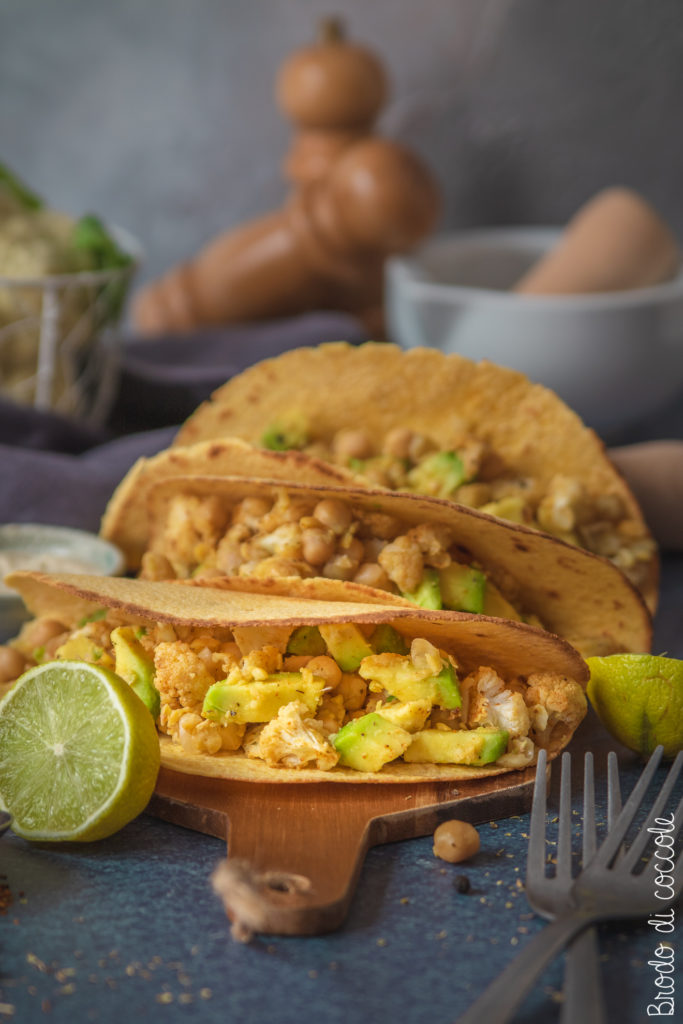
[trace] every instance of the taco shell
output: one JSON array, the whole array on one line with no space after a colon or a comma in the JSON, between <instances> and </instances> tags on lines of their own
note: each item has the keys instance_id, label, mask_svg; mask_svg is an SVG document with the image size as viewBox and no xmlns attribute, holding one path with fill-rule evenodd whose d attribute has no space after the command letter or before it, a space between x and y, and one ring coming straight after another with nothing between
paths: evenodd
<instances>
[{"instance_id":1,"label":"taco shell","mask_svg":"<svg viewBox=\"0 0 683 1024\"><path fill-rule=\"evenodd\" d=\"M391 625L408 641L418 636L455 656L463 673L486 664L507 677L525 677L538 673L549 673L569 679L578 691L586 685L589 669L569 643L527 624L453 612L443 613L405 607L300 600L185 586L181 583L159 583L118 578L14 572L6 581L19 592L33 615L57 614L66 627L73 628L85 617L107 607L116 623L154 628L161 624L203 631L220 630L232 632L256 628L272 638L287 628L342 623ZM479 767L451 764L388 763L376 774L337 767L329 770L270 767L240 753L190 754L166 736L161 739L162 764L177 771L205 776L272 782L338 781L360 783L440 781L487 777L511 770L499 766ZM568 743L585 710L584 698L569 727L560 730L547 750L552 758Z\"/></svg>"},{"instance_id":2,"label":"taco shell","mask_svg":"<svg viewBox=\"0 0 683 1024\"><path fill-rule=\"evenodd\" d=\"M403 350L391 344L370 342L355 347L340 341L311 348L301 348L252 366L215 391L180 428L173 445L177 448L232 435L258 446L270 424L294 418L309 427L312 438L328 446L339 429L362 426L371 437L382 437L396 426L407 427L435 439L443 450L457 444L463 428L489 445L507 465L530 480L537 499L543 497L557 473L577 480L591 500L608 496L621 502L623 510L622 528L627 536L649 543L649 553L640 566L637 583L651 611L657 606L658 564L655 546L641 511L625 481L612 464L599 437L551 391L519 373L483 360L477 363L458 355L425 348Z\"/></svg>"}]
</instances>

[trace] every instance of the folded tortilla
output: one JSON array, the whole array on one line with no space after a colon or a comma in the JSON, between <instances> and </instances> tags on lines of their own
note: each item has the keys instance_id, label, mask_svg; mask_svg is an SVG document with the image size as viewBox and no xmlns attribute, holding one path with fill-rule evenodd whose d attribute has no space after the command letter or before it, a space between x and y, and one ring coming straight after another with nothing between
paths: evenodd
<instances>
[{"instance_id":1,"label":"folded tortilla","mask_svg":"<svg viewBox=\"0 0 683 1024\"><path fill-rule=\"evenodd\" d=\"M415 605L415 601L397 592L324 576L321 569L305 562L301 553L300 528L291 521L288 539L291 558L268 558L264 548L261 562L246 562L235 573L221 572L218 554L236 508L247 498L276 509L276 521L292 519L289 510L297 506L296 516L311 515L319 501L341 502L371 536L373 521L381 532L383 516L397 523L396 533L410 541L410 551L418 542L410 536L429 529L437 538L440 530L452 539L447 549L459 562L479 567L486 577L485 591L499 591L505 599L500 610L488 610L489 615L524 618L534 617L548 630L569 640L585 657L622 651L643 652L651 648L652 620L640 593L610 561L540 532L495 518L447 501L411 494L336 486L308 485L239 477L194 477L164 478L150 488L148 511L150 539L142 567L161 556L161 579L199 577L197 584L263 593L317 599ZM255 450L251 464L255 472L267 467L272 453ZM444 560L438 547L433 560L450 562L450 553ZM274 531L266 541L269 546L278 533ZM201 569L212 574L202 580ZM293 576L290 564L302 574ZM252 514L252 530L259 529Z\"/></svg>"},{"instance_id":2,"label":"folded tortilla","mask_svg":"<svg viewBox=\"0 0 683 1024\"><path fill-rule=\"evenodd\" d=\"M279 782L339 781L356 783L461 780L499 774L532 763L540 743L554 756L568 743L584 715L587 666L570 644L530 625L480 616L358 603L319 602L128 579L15 572L6 581L21 594L32 614L57 616L65 628L64 657L73 657L73 641L93 644L100 665L110 659L109 631L115 627L132 627L156 665L155 683L161 695L160 725L172 735L161 736L162 764L181 772L232 779ZM201 719L197 695L187 696L186 689L202 685L202 673L220 683L227 663L246 690L268 677L263 667L285 649L294 629L305 626L322 630L349 625L369 636L379 624L392 627L412 653L438 652L441 664L455 665L463 692L469 693L467 715L475 715L475 725L456 718L466 711L431 709L466 731L488 723L509 732L509 757L484 766L408 762L400 757L372 772L345 767L309 767L295 739L279 736L279 743L291 744L276 765L270 753L257 754L270 721L252 730L251 757L241 749L203 753L181 745L179 726L186 714L205 731L229 731L235 725ZM304 725L330 748L330 730L311 716L324 714L313 707ZM333 705L346 717L354 718L346 697L326 684ZM357 684L369 659L361 660L358 672L346 671L343 678ZM379 711L402 701L382 691ZM318 669L307 676L321 689ZM292 768L292 757L304 762Z\"/></svg>"},{"instance_id":3,"label":"folded tortilla","mask_svg":"<svg viewBox=\"0 0 683 1024\"><path fill-rule=\"evenodd\" d=\"M394 345L370 342L355 348L342 342L295 350L255 365L228 381L197 409L177 434L174 449L232 435L254 444L289 444L331 459L334 440L340 430L361 428L379 444L394 427L406 427L433 441L441 450L457 448L465 435L485 444L489 454L478 479L488 480L502 469L524 479L527 500L536 511L545 500L544 527L553 533L572 532L572 501L590 509L576 540L579 544L613 559L641 590L651 611L657 607L658 565L656 546L633 494L609 459L599 438L552 392L517 372L483 361L475 363L460 356L420 347L404 351ZM357 467L356 476L364 484L369 467ZM451 500L462 502L464 494L456 491ZM285 436L293 424L294 439ZM497 514L506 515L503 505Z\"/></svg>"}]
</instances>

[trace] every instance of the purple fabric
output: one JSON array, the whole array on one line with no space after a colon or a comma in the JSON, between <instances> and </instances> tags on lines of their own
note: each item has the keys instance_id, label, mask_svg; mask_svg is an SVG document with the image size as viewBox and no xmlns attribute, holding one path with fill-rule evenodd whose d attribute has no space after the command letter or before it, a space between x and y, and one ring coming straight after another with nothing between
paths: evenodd
<instances>
[{"instance_id":1,"label":"purple fabric","mask_svg":"<svg viewBox=\"0 0 683 1024\"><path fill-rule=\"evenodd\" d=\"M337 340L359 343L368 338L360 324L344 314L320 313L279 321L221 329L185 337L133 340L125 344L119 391L107 423L101 430L88 429L59 417L0 400L0 522L34 522L77 527L97 531L106 502L119 481L139 456L151 456L169 445L180 423L223 382L253 363L293 348Z\"/></svg>"}]
</instances>

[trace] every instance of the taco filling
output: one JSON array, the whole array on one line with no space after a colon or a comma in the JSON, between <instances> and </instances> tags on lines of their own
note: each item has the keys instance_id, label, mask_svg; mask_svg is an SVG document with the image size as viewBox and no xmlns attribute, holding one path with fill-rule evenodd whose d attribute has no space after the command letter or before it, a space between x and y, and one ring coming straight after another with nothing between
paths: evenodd
<instances>
[{"instance_id":1,"label":"taco filling","mask_svg":"<svg viewBox=\"0 0 683 1024\"><path fill-rule=\"evenodd\" d=\"M295 627L274 623L230 628L162 622L135 623L119 609L101 608L83 618L75 628L67 628L54 616L38 618L27 624L11 646L25 667L45 659L85 660L110 668L129 682L156 718L159 731L187 755L215 756L239 753L270 768L332 770L338 767L361 773L378 773L388 764L463 765L509 770L531 765L540 746L555 751L566 744L587 711L582 686L566 676L546 670L519 676L488 665L484 656L475 665L469 652L466 668L457 655L422 636L405 636L390 623L323 622Z\"/></svg>"},{"instance_id":2,"label":"taco filling","mask_svg":"<svg viewBox=\"0 0 683 1024\"><path fill-rule=\"evenodd\" d=\"M140 577L152 580L193 578L207 580L224 576L256 579L321 577L332 580L349 581L403 597L424 608L456 610L540 623L538 618L513 606L479 564L467 559L456 543L455 530L442 522L423 522L413 526L367 502L363 506L341 496L311 496L283 486L273 491L264 486L260 493L230 501L228 494L179 486L161 491L150 549L143 555Z\"/></svg>"},{"instance_id":3,"label":"taco filling","mask_svg":"<svg viewBox=\"0 0 683 1024\"><path fill-rule=\"evenodd\" d=\"M516 474L488 443L463 428L455 445L446 451L426 434L404 427L394 427L381 437L360 427L340 429L326 441L315 437L315 432L305 426L305 420L294 416L267 426L260 439L262 446L275 450L296 449L348 470L365 486L411 492L447 499L495 516L538 529L611 560L637 585L642 584L656 550L655 544L634 522L622 498L617 493L589 494L579 478L557 472L541 491L533 477Z\"/></svg>"}]
</instances>

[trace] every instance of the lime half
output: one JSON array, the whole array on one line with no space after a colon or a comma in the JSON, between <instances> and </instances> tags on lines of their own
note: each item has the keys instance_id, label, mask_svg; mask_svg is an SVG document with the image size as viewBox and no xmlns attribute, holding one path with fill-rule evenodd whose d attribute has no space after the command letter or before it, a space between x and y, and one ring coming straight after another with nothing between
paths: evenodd
<instances>
[{"instance_id":1,"label":"lime half","mask_svg":"<svg viewBox=\"0 0 683 1024\"><path fill-rule=\"evenodd\" d=\"M647 756L660 744L664 746L664 757L674 757L683 747L683 661L669 658L644 654L618 654L604 657L593 657L586 659L591 673L587 688L590 701L602 723L615 738L628 748Z\"/></svg>"},{"instance_id":2,"label":"lime half","mask_svg":"<svg viewBox=\"0 0 683 1024\"><path fill-rule=\"evenodd\" d=\"M109 670L79 661L56 661L37 666L24 674L0 703L0 806L14 815L13 831L27 839L42 841L93 841L113 834L143 810L152 795L160 764L159 742L154 721L147 708L126 682Z\"/></svg>"}]
</instances>

